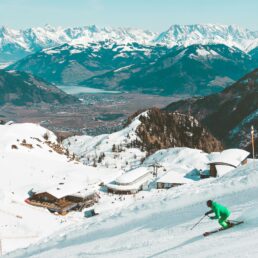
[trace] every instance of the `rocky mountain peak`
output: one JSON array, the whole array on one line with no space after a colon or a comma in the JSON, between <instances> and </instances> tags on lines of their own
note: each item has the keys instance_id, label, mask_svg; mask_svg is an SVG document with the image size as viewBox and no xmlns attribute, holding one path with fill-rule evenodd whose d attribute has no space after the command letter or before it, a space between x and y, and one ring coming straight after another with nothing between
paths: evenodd
<instances>
[{"instance_id":1,"label":"rocky mountain peak","mask_svg":"<svg viewBox=\"0 0 258 258\"><path fill-rule=\"evenodd\" d=\"M193 116L176 112L169 112L163 111L157 108L153 108L148 111L147 115L140 115L139 119L142 123L137 127L136 132L141 141L138 143L139 147L151 154L155 152L160 149L164 149L172 147L187 147L201 149L204 151L209 152L222 150L223 148L222 144L203 127ZM131 117L129 121L133 118ZM134 114L137 115L138 113Z\"/></svg>"}]
</instances>

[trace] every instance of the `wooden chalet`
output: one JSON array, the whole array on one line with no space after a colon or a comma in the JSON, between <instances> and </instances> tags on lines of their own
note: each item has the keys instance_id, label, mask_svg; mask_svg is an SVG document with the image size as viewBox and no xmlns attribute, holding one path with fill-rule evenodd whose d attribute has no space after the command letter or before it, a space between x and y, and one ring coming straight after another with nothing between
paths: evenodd
<instances>
[{"instance_id":1,"label":"wooden chalet","mask_svg":"<svg viewBox=\"0 0 258 258\"><path fill-rule=\"evenodd\" d=\"M42 192L40 193L36 193L32 195L32 196L25 200L25 202L31 205L46 208L51 212L56 213L60 215L66 215L68 212L73 211L81 211L85 208L93 206L99 200L99 196L95 193L89 193L83 196L78 194L72 195L67 195L60 198L55 197L54 195L48 192Z\"/></svg>"}]
</instances>

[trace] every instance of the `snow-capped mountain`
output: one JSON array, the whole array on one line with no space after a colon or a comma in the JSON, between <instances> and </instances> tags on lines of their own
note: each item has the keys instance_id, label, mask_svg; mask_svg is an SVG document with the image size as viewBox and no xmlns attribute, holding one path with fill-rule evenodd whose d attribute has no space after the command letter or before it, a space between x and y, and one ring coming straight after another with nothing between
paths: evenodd
<instances>
[{"instance_id":1,"label":"snow-capped mountain","mask_svg":"<svg viewBox=\"0 0 258 258\"><path fill-rule=\"evenodd\" d=\"M174 25L164 32L158 33L140 29L128 28L115 28L107 27L101 28L94 25L88 26L71 28L53 27L47 25L43 27L31 28L22 30L18 30L5 27L0 27L0 47L1 53L0 58L0 62L15 61L30 54L45 48L53 47L67 43L72 42L79 44L84 44L90 42L96 42L108 40L114 41L119 44L130 43L135 42L139 44L162 44L170 47L178 45L188 46L194 44L223 44L237 47L247 52L258 46L258 32L242 28L238 26L224 25Z\"/></svg>"},{"instance_id":2,"label":"snow-capped mountain","mask_svg":"<svg viewBox=\"0 0 258 258\"><path fill-rule=\"evenodd\" d=\"M144 44L150 42L157 34L153 32L145 30L129 28L107 28L109 27L100 28L94 25L90 26L70 28L52 27L47 25L43 27L31 28L23 30L17 30L5 27L0 27L0 51L1 49L0 61L14 61L26 56L27 55L43 49L58 46L73 41L78 44L86 44L89 42L96 42L110 40L120 43L127 43L136 42L140 44Z\"/></svg>"},{"instance_id":3,"label":"snow-capped mountain","mask_svg":"<svg viewBox=\"0 0 258 258\"><path fill-rule=\"evenodd\" d=\"M231 47L234 46L242 50L247 52L256 47L258 43L257 41L258 35L258 31L252 31L233 25L216 25L210 24L204 25L196 24L194 25L173 25L167 30L163 32L154 39L153 42L170 46L180 45L187 46L195 44L224 44Z\"/></svg>"},{"instance_id":4,"label":"snow-capped mountain","mask_svg":"<svg viewBox=\"0 0 258 258\"><path fill-rule=\"evenodd\" d=\"M124 69L112 71L102 75L90 78L81 83L81 85L109 90L133 91L146 93L166 95L178 94L191 95L206 95L220 91L240 78L245 74L256 68L258 64L258 59L246 53L235 47L229 47L225 45L217 44L212 45L191 45L187 47L181 46L174 47L166 54L155 61L150 60L149 62L137 65L133 65Z\"/></svg>"},{"instance_id":5,"label":"snow-capped mountain","mask_svg":"<svg viewBox=\"0 0 258 258\"><path fill-rule=\"evenodd\" d=\"M110 71L119 69L121 70L134 64L146 63L148 61L155 61L170 50L165 46L149 46L136 43L123 43L119 44L113 41L107 41L83 43L83 45L75 43L65 44L57 47L44 49L34 54L28 56L8 67L9 70L16 70L29 72L50 82L62 85L72 84L73 85L92 77L103 74Z\"/></svg>"}]
</instances>

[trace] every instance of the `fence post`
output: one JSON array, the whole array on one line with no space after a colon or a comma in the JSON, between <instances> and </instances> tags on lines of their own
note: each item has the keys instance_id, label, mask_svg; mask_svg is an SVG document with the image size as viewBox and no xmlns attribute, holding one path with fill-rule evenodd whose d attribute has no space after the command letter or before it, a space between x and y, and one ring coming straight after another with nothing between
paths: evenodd
<instances>
[{"instance_id":1,"label":"fence post","mask_svg":"<svg viewBox=\"0 0 258 258\"><path fill-rule=\"evenodd\" d=\"M2 239L0 237L0 256L4 255L3 254L2 247Z\"/></svg>"},{"instance_id":2,"label":"fence post","mask_svg":"<svg viewBox=\"0 0 258 258\"><path fill-rule=\"evenodd\" d=\"M254 170L255 168L255 145L254 147L255 143L254 140L255 142L254 135L254 128L255 127L251 126L251 136L252 148L253 160Z\"/></svg>"}]
</instances>

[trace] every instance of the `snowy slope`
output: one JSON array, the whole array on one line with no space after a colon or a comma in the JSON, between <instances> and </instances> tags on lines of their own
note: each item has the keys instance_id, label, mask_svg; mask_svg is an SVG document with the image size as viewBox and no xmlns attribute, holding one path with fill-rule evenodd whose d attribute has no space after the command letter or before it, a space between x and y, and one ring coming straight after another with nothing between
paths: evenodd
<instances>
[{"instance_id":1,"label":"snowy slope","mask_svg":"<svg viewBox=\"0 0 258 258\"><path fill-rule=\"evenodd\" d=\"M36 191L54 191L59 195L72 194L84 189L93 190L98 189L99 182L108 182L119 175L118 171L105 169L106 170L87 167L65 155L58 153L54 150L67 152L61 146L57 145L55 135L46 129L36 124L14 124L10 123L5 125L0 125L0 167L1 165L0 196L1 203L0 212L0 227L1 231L0 238L2 246L2 252L7 252L15 249L19 247L24 247L60 229L78 221L84 214L74 213L68 214L69 220L59 217L54 216L46 210L25 204L24 200L29 197L28 192L32 189ZM45 138L49 138L47 143Z\"/></svg>"},{"instance_id":2,"label":"snowy slope","mask_svg":"<svg viewBox=\"0 0 258 258\"><path fill-rule=\"evenodd\" d=\"M100 135L95 137L83 136L74 136L64 140L63 145L67 148L72 152L76 154L85 165L92 165L105 168L116 168L120 169L129 170L140 165L142 159L146 158L146 152L139 149L140 148L128 147L130 143L136 140L140 140L136 132L136 129L141 123L139 119L140 115L147 115L147 111L142 113L135 118L130 125L123 129L117 132L110 134ZM104 157L100 158L102 157L104 152Z\"/></svg>"},{"instance_id":3,"label":"snowy slope","mask_svg":"<svg viewBox=\"0 0 258 258\"><path fill-rule=\"evenodd\" d=\"M205 170L209 168L208 167L207 165L213 158L214 153L207 154L201 150L188 148L182 148L184 147L180 148L173 148L165 149L158 151L157 152L150 156L143 162L143 166L148 166L157 163L159 164L168 171L172 170L175 168L180 168L188 172L195 169L201 170Z\"/></svg>"},{"instance_id":4,"label":"snowy slope","mask_svg":"<svg viewBox=\"0 0 258 258\"><path fill-rule=\"evenodd\" d=\"M28 205L24 201L28 196L28 192L32 190L38 192L45 191L54 192L57 197L69 194L73 194L81 190L100 190L99 186L99 182L108 183L124 173L120 168L124 162L128 161L128 169L139 166L140 163L139 158L146 154L137 149L132 149L117 154L121 160L107 154L114 143L118 145L126 140L128 133L133 141L137 136L134 133L139 121L137 117L130 126L121 131L109 136L104 135L94 138L86 136L82 137L83 141L79 142L73 146L75 150L80 150L85 151L86 146L84 142L91 142L87 146L89 153L95 154L95 150L98 151L105 148L107 160L105 160L115 167L106 168L106 164L96 168L83 165L77 161L72 159L72 151L67 157L67 151L56 142L56 137L53 133L38 125L34 124L17 124L9 123L0 126L0 164L1 168L0 193L1 206L0 211L0 224L1 232L0 237L2 248L2 253L6 253L19 248L25 247L36 242L40 242L47 237L53 234L62 234L74 229L75 225L83 224L85 220L84 213L73 212L64 217L55 216L44 209ZM141 193L135 197L131 196L126 196L121 199L101 191L99 191L101 198L99 203L95 205L95 209L102 214L112 215L115 207L116 212L142 199ZM207 165L207 154L185 148L181 150L167 150L164 154L163 158L175 155L181 159L170 158L171 164L181 167L190 169L191 166L187 156L195 154L195 159L202 167ZM148 167L156 158L152 156L142 169L149 169ZM166 158L164 162L160 159L160 163L166 165ZM75 142L77 138L72 138ZM168 171L171 167L166 167Z\"/></svg>"},{"instance_id":5,"label":"snowy slope","mask_svg":"<svg viewBox=\"0 0 258 258\"><path fill-rule=\"evenodd\" d=\"M258 192L258 175L251 161L247 165L237 169L225 176L217 179L208 179L195 184L157 193L150 192L145 194L143 199L136 202L123 209L118 209L111 214L103 214L81 224L69 231L49 238L48 242L35 245L27 249L15 252L7 257L110 257L210 257L257 257L258 253L257 243L258 231L258 213L256 208L258 204L257 196ZM192 230L191 228L207 210L204 203L208 199L213 199L229 207L232 212L231 219L243 219L245 223L235 228L204 238L202 233L219 227L216 222L205 219L199 226Z\"/></svg>"},{"instance_id":6,"label":"snowy slope","mask_svg":"<svg viewBox=\"0 0 258 258\"><path fill-rule=\"evenodd\" d=\"M154 255L161 257L175 256L186 257L192 252L197 257L209 257L206 252L201 253L200 246L209 246L210 242L200 236L202 232L217 227L215 223L207 220L193 231L189 231L190 227L203 213L206 209L204 203L207 198L214 198L230 206L234 212L234 218L240 217L249 209L258 204L252 199L258 192L256 188L258 177L254 171L252 162L219 178L196 181L194 170L207 169L207 164L212 158L214 154L207 154L197 149L181 148L175 148L159 151L148 157L140 167L139 154L135 160L133 153L137 150L142 156L146 155L138 149L118 152L116 159L111 153L114 144L123 148L122 144L127 140L136 138L135 129L140 122L137 116L127 128L114 134L95 137L83 136L83 141L71 137L66 143L71 148L69 157L55 152L56 137L53 133L35 124L14 124L10 123L0 126L0 147L1 151L0 160L2 180L0 182L0 198L1 202L0 215L0 220L2 252L5 254L18 248L23 248L33 244L37 244L26 249L10 253L7 257L83 257L150 257ZM158 172L158 178L169 173L188 178L189 184L166 191L151 188L147 191L142 191L135 195L119 196L108 194L99 187L99 182L109 183L124 173L120 168L127 169L138 167L139 171L143 172L156 162L163 167ZM24 201L31 189L55 191L59 195L71 194L87 188L89 190L97 190L101 197L100 202L93 207L101 215L88 219L84 219L84 213L73 212L64 217L55 216L44 209L27 205ZM105 151L110 167L106 168L104 163L96 167L85 166L75 160L71 160L72 150L93 155ZM235 228L228 232L242 241L248 239L252 224L258 213L251 214L247 223L239 227L242 231L235 233ZM223 254L228 252L230 244L235 244L224 238L224 232L218 235L219 241L227 243L222 250ZM213 248L211 254L219 256ZM125 161L129 161L127 167L123 167ZM52 144L46 142L46 137ZM117 166L117 170L110 165ZM63 152L68 153L59 146Z\"/></svg>"}]
</instances>

